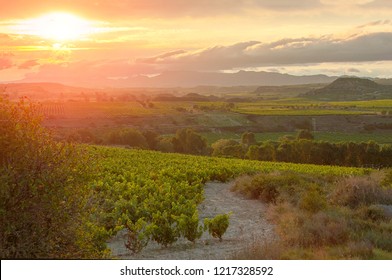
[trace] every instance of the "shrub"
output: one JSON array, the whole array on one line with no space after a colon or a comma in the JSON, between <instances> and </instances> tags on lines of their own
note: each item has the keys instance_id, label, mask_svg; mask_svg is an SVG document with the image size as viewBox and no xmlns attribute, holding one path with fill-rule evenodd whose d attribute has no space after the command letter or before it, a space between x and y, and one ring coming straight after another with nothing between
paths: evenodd
<instances>
[{"instance_id":1,"label":"shrub","mask_svg":"<svg viewBox=\"0 0 392 280\"><path fill-rule=\"evenodd\" d=\"M341 244L348 240L349 236L349 228L346 219L334 213L323 212L319 212L315 214L307 214L290 204L286 203L283 203L269 208L268 216L276 222L277 226L276 230L280 238L284 244L292 246L300 246L305 248L310 247L317 247Z\"/></svg>"},{"instance_id":2,"label":"shrub","mask_svg":"<svg viewBox=\"0 0 392 280\"><path fill-rule=\"evenodd\" d=\"M224 214L218 215L211 219L206 218L204 221L205 228L207 228L209 233L214 237L220 239L218 240L222 241L222 237L226 231L229 225L229 218L231 214L232 213L226 213L228 214Z\"/></svg>"},{"instance_id":3,"label":"shrub","mask_svg":"<svg viewBox=\"0 0 392 280\"><path fill-rule=\"evenodd\" d=\"M244 249L232 255L232 259L249 260L278 260L282 258L282 254L285 248L281 242L276 240L272 241L256 241L250 244Z\"/></svg>"},{"instance_id":4,"label":"shrub","mask_svg":"<svg viewBox=\"0 0 392 280\"><path fill-rule=\"evenodd\" d=\"M203 232L203 228L199 223L199 217L197 209L193 214L194 215L189 215L181 214L181 216L180 217L176 219L178 224L178 227L182 236L193 243L202 236Z\"/></svg>"},{"instance_id":5,"label":"shrub","mask_svg":"<svg viewBox=\"0 0 392 280\"><path fill-rule=\"evenodd\" d=\"M379 182L378 182L369 176L365 177L355 177L345 178L339 181L336 185L330 196L331 202L337 205L353 207L357 207L361 205L379 204L392 204L392 189L386 189L380 186Z\"/></svg>"},{"instance_id":6,"label":"shrub","mask_svg":"<svg viewBox=\"0 0 392 280\"><path fill-rule=\"evenodd\" d=\"M299 203L300 208L302 209L310 212L315 213L326 208L327 204L325 196L320 192L317 187L313 187L306 191L302 196Z\"/></svg>"},{"instance_id":7,"label":"shrub","mask_svg":"<svg viewBox=\"0 0 392 280\"><path fill-rule=\"evenodd\" d=\"M279 197L287 200L295 204L299 199L302 190L308 188L310 181L301 175L290 172L273 172L271 173L260 173L251 177L246 175L238 178L233 185L232 190L241 193L247 197L253 199L259 199L264 202L269 203L276 203Z\"/></svg>"},{"instance_id":8,"label":"shrub","mask_svg":"<svg viewBox=\"0 0 392 280\"><path fill-rule=\"evenodd\" d=\"M125 228L127 229L125 247L133 253L138 253L145 247L146 247L149 241L149 228L147 224L142 217L135 223L131 222L133 221L128 220L125 224Z\"/></svg>"},{"instance_id":9,"label":"shrub","mask_svg":"<svg viewBox=\"0 0 392 280\"><path fill-rule=\"evenodd\" d=\"M81 149L69 144L55 142L49 131L40 126L40 119L37 115L35 107L23 100L16 104L0 100L0 196L0 258L97 258L103 256L105 250L101 233L96 235L91 232L100 228L89 226L89 214L92 208L91 192L87 185L89 171L91 161Z\"/></svg>"},{"instance_id":10,"label":"shrub","mask_svg":"<svg viewBox=\"0 0 392 280\"><path fill-rule=\"evenodd\" d=\"M348 225L346 221L343 217L340 217L323 212L318 212L320 213L315 214L308 219L306 219L302 225L300 223L300 237L298 243L305 247L310 246L317 246L334 245L341 244L347 241L349 237L349 229Z\"/></svg>"},{"instance_id":11,"label":"shrub","mask_svg":"<svg viewBox=\"0 0 392 280\"><path fill-rule=\"evenodd\" d=\"M359 217L365 220L369 220L373 222L383 221L387 221L389 218L385 211L386 211L383 206L379 205L372 205L368 206L363 206L358 209L357 213L358 217Z\"/></svg>"}]
</instances>

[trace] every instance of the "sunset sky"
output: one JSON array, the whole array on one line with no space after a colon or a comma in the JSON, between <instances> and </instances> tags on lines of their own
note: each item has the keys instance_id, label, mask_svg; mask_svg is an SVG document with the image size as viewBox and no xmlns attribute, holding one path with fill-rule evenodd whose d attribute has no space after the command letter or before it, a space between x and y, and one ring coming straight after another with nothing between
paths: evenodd
<instances>
[{"instance_id":1,"label":"sunset sky","mask_svg":"<svg viewBox=\"0 0 392 280\"><path fill-rule=\"evenodd\" d=\"M88 85L93 85L96 80L106 81L130 78L137 75L155 75L165 71L189 70L196 71L216 71L261 70L301 75L305 74L350 75L377 77L392 77L392 0L304 0L300 1L286 0L130 0L0 0L0 82L20 81L29 82L57 82Z\"/></svg>"}]
</instances>

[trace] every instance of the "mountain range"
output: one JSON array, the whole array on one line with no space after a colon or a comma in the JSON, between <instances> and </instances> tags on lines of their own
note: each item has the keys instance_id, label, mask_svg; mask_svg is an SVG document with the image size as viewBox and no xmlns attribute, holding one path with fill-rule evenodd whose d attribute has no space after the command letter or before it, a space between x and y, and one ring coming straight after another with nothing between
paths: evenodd
<instances>
[{"instance_id":1,"label":"mountain range","mask_svg":"<svg viewBox=\"0 0 392 280\"><path fill-rule=\"evenodd\" d=\"M75 86L92 87L98 88L111 87L118 88L137 87L162 88L208 86L230 87L235 86L269 86L292 85L306 84L329 83L338 77L331 77L323 75L296 76L288 74L284 74L273 72L257 71L241 71L234 73L204 72L188 71L169 71L153 76L145 76L141 75L129 77L103 79L86 82L75 81L66 77L61 77L52 82ZM29 78L19 81L25 83L47 82Z\"/></svg>"}]
</instances>

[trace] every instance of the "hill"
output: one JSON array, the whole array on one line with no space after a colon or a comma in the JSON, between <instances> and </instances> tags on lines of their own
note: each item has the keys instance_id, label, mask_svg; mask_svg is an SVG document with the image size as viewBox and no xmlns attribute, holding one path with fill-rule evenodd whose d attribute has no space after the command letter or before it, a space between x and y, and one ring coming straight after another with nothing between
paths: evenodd
<instances>
[{"instance_id":1,"label":"hill","mask_svg":"<svg viewBox=\"0 0 392 280\"><path fill-rule=\"evenodd\" d=\"M89 89L85 88L68 86L58 83L10 83L6 84L0 84L0 94L4 94L8 95L11 99L15 99L24 96L38 98L42 99L59 98L64 94L78 94L83 93L93 92L93 89Z\"/></svg>"},{"instance_id":2,"label":"hill","mask_svg":"<svg viewBox=\"0 0 392 280\"><path fill-rule=\"evenodd\" d=\"M383 99L387 99L392 98L392 85L384 85L380 84L368 79L352 77L343 77L339 78L330 84L322 88L313 90L301 95L305 97L323 100L362 100Z\"/></svg>"},{"instance_id":3,"label":"hill","mask_svg":"<svg viewBox=\"0 0 392 280\"><path fill-rule=\"evenodd\" d=\"M331 83L335 78L324 75L296 76L292 75L272 72L258 71L241 71L234 73L206 72L188 71L167 71L152 77L142 75L136 76L130 76L125 79L116 80L108 79L102 79L91 84L90 82L75 84L75 80L65 77L58 77L54 82L71 85L91 87L111 87L120 88L135 87L162 88L185 87L210 86L228 87L235 86L257 86L266 85L270 86L291 85L305 84L324 83ZM42 82L30 78L26 78L20 82Z\"/></svg>"}]
</instances>

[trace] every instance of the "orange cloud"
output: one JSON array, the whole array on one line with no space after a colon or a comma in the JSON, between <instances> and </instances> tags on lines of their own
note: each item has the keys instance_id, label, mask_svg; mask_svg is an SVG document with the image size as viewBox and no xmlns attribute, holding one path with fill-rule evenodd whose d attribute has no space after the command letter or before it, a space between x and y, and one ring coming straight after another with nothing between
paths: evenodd
<instances>
[{"instance_id":1,"label":"orange cloud","mask_svg":"<svg viewBox=\"0 0 392 280\"><path fill-rule=\"evenodd\" d=\"M7 52L3 53L0 53L0 70L8 69L14 66L11 57L15 56L11 53Z\"/></svg>"},{"instance_id":2,"label":"orange cloud","mask_svg":"<svg viewBox=\"0 0 392 280\"><path fill-rule=\"evenodd\" d=\"M20 69L30 69L38 65L39 65L39 64L36 59L34 60L28 60L22 63L17 67Z\"/></svg>"}]
</instances>

